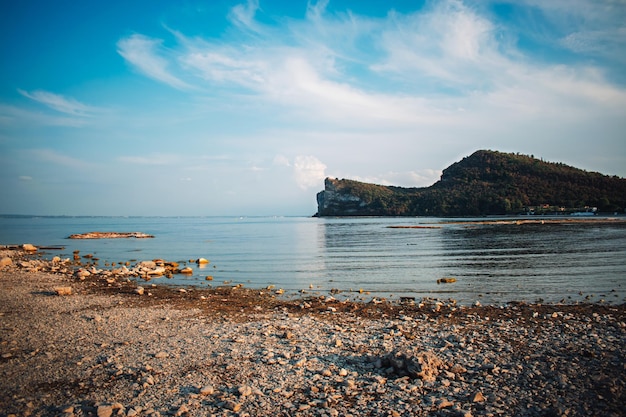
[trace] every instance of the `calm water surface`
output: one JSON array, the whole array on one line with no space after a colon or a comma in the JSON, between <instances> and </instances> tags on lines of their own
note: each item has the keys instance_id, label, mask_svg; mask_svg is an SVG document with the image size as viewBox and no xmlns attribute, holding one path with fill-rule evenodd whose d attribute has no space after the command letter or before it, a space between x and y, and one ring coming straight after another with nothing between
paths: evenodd
<instances>
[{"instance_id":1,"label":"calm water surface","mask_svg":"<svg viewBox=\"0 0 626 417\"><path fill-rule=\"evenodd\" d=\"M194 275L154 279L155 283L202 286L240 283L255 288L273 285L295 295L302 288L309 294L327 294L332 289L342 290L350 298L394 297L403 296L453 298L466 305L475 302L501 304L512 300L557 302L563 299L570 302L588 300L621 303L626 302L626 223L516 224L509 219L503 224L457 223L435 218L325 218L287 217L139 217L135 218L113 217L0 217L0 244L31 243L42 246L63 246L64 250L49 250L45 255L70 257L75 249L99 257L101 267L106 262L134 261L160 258L183 262L203 256L212 262L203 269L192 263ZM68 240L67 235L90 231L144 232L155 235L155 239ZM452 284L437 284L437 278L454 277L458 281ZM388 228L398 226L436 226L436 228ZM213 281L206 281L206 275L213 276Z\"/></svg>"}]
</instances>

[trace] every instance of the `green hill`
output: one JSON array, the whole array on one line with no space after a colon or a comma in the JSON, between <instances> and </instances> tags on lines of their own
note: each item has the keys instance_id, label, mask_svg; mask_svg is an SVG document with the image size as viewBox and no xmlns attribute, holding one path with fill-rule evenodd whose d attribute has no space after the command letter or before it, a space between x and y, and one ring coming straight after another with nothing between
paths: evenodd
<instances>
[{"instance_id":1,"label":"green hill","mask_svg":"<svg viewBox=\"0 0 626 417\"><path fill-rule=\"evenodd\" d=\"M408 188L370 184L346 179L339 180L329 178L325 179L325 190L317 194L318 210L317 216L466 216L535 213L569 213L596 209L600 212L623 212L626 207L626 179L582 170L560 163L545 162L531 156L484 150L480 150L445 169L439 181L429 187L419 188Z\"/></svg>"}]
</instances>

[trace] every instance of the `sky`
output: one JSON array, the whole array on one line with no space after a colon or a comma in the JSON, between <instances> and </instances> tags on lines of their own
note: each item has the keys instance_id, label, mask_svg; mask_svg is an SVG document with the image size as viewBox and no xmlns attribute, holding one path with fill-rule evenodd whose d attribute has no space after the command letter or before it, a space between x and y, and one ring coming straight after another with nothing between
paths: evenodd
<instances>
[{"instance_id":1,"label":"sky","mask_svg":"<svg viewBox=\"0 0 626 417\"><path fill-rule=\"evenodd\" d=\"M0 2L0 214L149 216L270 215L312 215L317 211L316 194L324 188L324 177L345 178L380 184L410 187L432 186L447 166L480 149L520 153L597 172L626 178L626 0L442 0L438 1L298 0L111 1L101 2L30 0Z\"/></svg>"}]
</instances>

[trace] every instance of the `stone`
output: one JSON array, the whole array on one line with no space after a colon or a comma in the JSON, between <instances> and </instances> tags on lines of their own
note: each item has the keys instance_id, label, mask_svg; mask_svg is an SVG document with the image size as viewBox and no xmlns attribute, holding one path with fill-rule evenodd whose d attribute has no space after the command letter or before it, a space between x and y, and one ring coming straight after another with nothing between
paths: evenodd
<instances>
[{"instance_id":1,"label":"stone","mask_svg":"<svg viewBox=\"0 0 626 417\"><path fill-rule=\"evenodd\" d=\"M12 264L12 259L8 257L2 257L4 258L0 259L0 268L8 266Z\"/></svg>"},{"instance_id":2,"label":"stone","mask_svg":"<svg viewBox=\"0 0 626 417\"><path fill-rule=\"evenodd\" d=\"M448 408L453 406L454 404L454 403L444 398L442 399L441 399L437 405L437 408L440 409Z\"/></svg>"},{"instance_id":3,"label":"stone","mask_svg":"<svg viewBox=\"0 0 626 417\"><path fill-rule=\"evenodd\" d=\"M448 283L452 283L456 282L456 278L449 277L445 277L437 280L437 284Z\"/></svg>"},{"instance_id":4,"label":"stone","mask_svg":"<svg viewBox=\"0 0 626 417\"><path fill-rule=\"evenodd\" d=\"M186 406L188 405L182 404L178 409L175 414L175 416L181 416L181 415L189 413L190 409Z\"/></svg>"},{"instance_id":5,"label":"stone","mask_svg":"<svg viewBox=\"0 0 626 417\"><path fill-rule=\"evenodd\" d=\"M99 405L97 409L97 417L111 417L111 416L113 412L113 407L110 405Z\"/></svg>"},{"instance_id":6,"label":"stone","mask_svg":"<svg viewBox=\"0 0 626 417\"><path fill-rule=\"evenodd\" d=\"M382 365L391 369L396 374L400 376L407 376L413 379L421 379L428 382L434 382L443 363L434 353L427 351L422 351L415 354L401 350L396 350L384 356L381 360Z\"/></svg>"},{"instance_id":7,"label":"stone","mask_svg":"<svg viewBox=\"0 0 626 417\"><path fill-rule=\"evenodd\" d=\"M143 295L145 291L145 289L143 287L139 286L138 287L134 289L134 293L139 295Z\"/></svg>"},{"instance_id":8,"label":"stone","mask_svg":"<svg viewBox=\"0 0 626 417\"><path fill-rule=\"evenodd\" d=\"M226 408L234 412L238 412L241 410L242 404L241 404L230 400L225 403Z\"/></svg>"},{"instance_id":9,"label":"stone","mask_svg":"<svg viewBox=\"0 0 626 417\"><path fill-rule=\"evenodd\" d=\"M72 287L54 287L54 291L57 295L61 296L65 296L73 294L72 293Z\"/></svg>"},{"instance_id":10,"label":"stone","mask_svg":"<svg viewBox=\"0 0 626 417\"><path fill-rule=\"evenodd\" d=\"M473 403L479 402L483 402L486 400L483 394L479 391L478 390L471 398L471 402L475 402Z\"/></svg>"},{"instance_id":11,"label":"stone","mask_svg":"<svg viewBox=\"0 0 626 417\"><path fill-rule=\"evenodd\" d=\"M164 359L162 358L167 358L169 356L167 352L162 351L155 354L155 358Z\"/></svg>"},{"instance_id":12,"label":"stone","mask_svg":"<svg viewBox=\"0 0 626 417\"><path fill-rule=\"evenodd\" d=\"M214 394L215 391L213 386L209 385L205 386L200 389L200 394L205 396Z\"/></svg>"},{"instance_id":13,"label":"stone","mask_svg":"<svg viewBox=\"0 0 626 417\"><path fill-rule=\"evenodd\" d=\"M29 243L27 243L22 245L22 249L25 251L36 251L38 250L37 247Z\"/></svg>"},{"instance_id":14,"label":"stone","mask_svg":"<svg viewBox=\"0 0 626 417\"><path fill-rule=\"evenodd\" d=\"M205 264L209 264L210 262L210 261L204 258L198 258L196 261L197 264L201 265Z\"/></svg>"},{"instance_id":15,"label":"stone","mask_svg":"<svg viewBox=\"0 0 626 417\"><path fill-rule=\"evenodd\" d=\"M187 267L180 270L181 275L182 274L184 274L188 275L193 274L193 269L191 267Z\"/></svg>"},{"instance_id":16,"label":"stone","mask_svg":"<svg viewBox=\"0 0 626 417\"><path fill-rule=\"evenodd\" d=\"M76 270L75 276L80 279L83 280L87 277L91 275L91 273L90 272L82 268L77 271Z\"/></svg>"},{"instance_id":17,"label":"stone","mask_svg":"<svg viewBox=\"0 0 626 417\"><path fill-rule=\"evenodd\" d=\"M165 267L161 266L157 267L155 267L155 268L148 271L147 274L153 276L161 276L165 274L166 272L166 271Z\"/></svg>"},{"instance_id":18,"label":"stone","mask_svg":"<svg viewBox=\"0 0 626 417\"><path fill-rule=\"evenodd\" d=\"M137 264L137 267L146 269L151 270L155 269L157 267L156 262L152 261L142 261Z\"/></svg>"},{"instance_id":19,"label":"stone","mask_svg":"<svg viewBox=\"0 0 626 417\"><path fill-rule=\"evenodd\" d=\"M244 397L248 396L252 394L252 389L251 387L247 385L243 385L238 388L239 395L242 397Z\"/></svg>"}]
</instances>

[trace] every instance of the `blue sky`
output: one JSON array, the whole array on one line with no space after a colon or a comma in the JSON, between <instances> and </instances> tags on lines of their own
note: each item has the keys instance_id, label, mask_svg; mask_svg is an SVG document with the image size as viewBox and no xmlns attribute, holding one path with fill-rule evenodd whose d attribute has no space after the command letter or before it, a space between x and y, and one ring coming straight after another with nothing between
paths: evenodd
<instances>
[{"instance_id":1,"label":"blue sky","mask_svg":"<svg viewBox=\"0 0 626 417\"><path fill-rule=\"evenodd\" d=\"M444 168L479 149L518 152L626 178L626 4L623 0L407 1L271 1L255 0L91 2L27 1L0 3L0 190L0 213L67 215L310 215L316 211L315 197L327 176L402 186L428 186L436 181Z\"/></svg>"}]
</instances>

